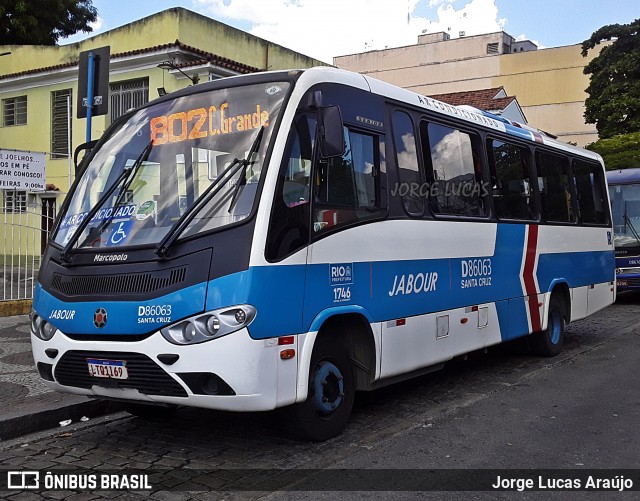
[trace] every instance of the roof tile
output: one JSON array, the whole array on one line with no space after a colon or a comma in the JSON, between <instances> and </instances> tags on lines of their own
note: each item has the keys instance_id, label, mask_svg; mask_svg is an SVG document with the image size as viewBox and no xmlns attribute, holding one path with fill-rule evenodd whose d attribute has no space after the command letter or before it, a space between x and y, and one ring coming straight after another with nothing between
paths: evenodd
<instances>
[{"instance_id":1,"label":"roof tile","mask_svg":"<svg viewBox=\"0 0 640 501\"><path fill-rule=\"evenodd\" d=\"M502 87L477 90L434 95L428 96L434 99L456 106L461 105L469 105L487 111L502 111L517 98L515 96L511 96L500 98L494 97L504 90Z\"/></svg>"},{"instance_id":2,"label":"roof tile","mask_svg":"<svg viewBox=\"0 0 640 501\"><path fill-rule=\"evenodd\" d=\"M243 74L262 71L259 68L250 66L182 43L178 39L175 42L113 54L109 55L111 60L124 57L153 52L174 47L176 47L200 57L197 61L188 62L177 65L180 67L185 67L202 64L209 63ZM79 59L68 63L33 69L6 75L0 75L0 80L19 77L49 71L54 71L59 69L70 68L78 65Z\"/></svg>"}]
</instances>

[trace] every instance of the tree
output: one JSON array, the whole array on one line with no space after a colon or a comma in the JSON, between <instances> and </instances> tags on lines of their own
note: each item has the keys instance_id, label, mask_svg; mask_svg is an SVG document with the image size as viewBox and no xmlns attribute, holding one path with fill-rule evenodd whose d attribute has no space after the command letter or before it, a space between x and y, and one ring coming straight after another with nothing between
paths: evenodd
<instances>
[{"instance_id":1,"label":"tree","mask_svg":"<svg viewBox=\"0 0 640 501\"><path fill-rule=\"evenodd\" d=\"M634 133L618 135L613 137L601 139L586 146L587 149L599 153L603 158L607 170L614 170L640 167L640 131Z\"/></svg>"},{"instance_id":2,"label":"tree","mask_svg":"<svg viewBox=\"0 0 640 501\"><path fill-rule=\"evenodd\" d=\"M589 95L585 102L585 119L587 123L595 123L600 138L609 138L618 134L625 134L640 131L640 18L625 25L616 24L604 26L593 33L591 37L582 43L582 54L585 58L590 50L605 41L612 41L612 43L604 46L598 56L585 66L584 73L591 76L589 85L586 91Z\"/></svg>"},{"instance_id":3,"label":"tree","mask_svg":"<svg viewBox=\"0 0 640 501\"><path fill-rule=\"evenodd\" d=\"M95 22L97 18L97 10L92 4L92 0L1 0L0 5L0 45L17 44L40 45L55 45L61 37L73 35L79 31L92 32L91 22Z\"/></svg>"}]
</instances>

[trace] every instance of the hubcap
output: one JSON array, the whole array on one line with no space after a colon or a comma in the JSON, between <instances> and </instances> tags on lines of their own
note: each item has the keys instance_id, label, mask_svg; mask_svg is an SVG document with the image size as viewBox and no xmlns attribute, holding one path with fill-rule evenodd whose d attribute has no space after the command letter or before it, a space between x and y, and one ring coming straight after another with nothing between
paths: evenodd
<instances>
[{"instance_id":1,"label":"hubcap","mask_svg":"<svg viewBox=\"0 0 640 501\"><path fill-rule=\"evenodd\" d=\"M342 402L344 397L344 381L341 372L337 366L330 362L326 361L321 361L316 368L312 382L314 394L311 402L315 411L322 415L327 415L338 409Z\"/></svg>"}]
</instances>

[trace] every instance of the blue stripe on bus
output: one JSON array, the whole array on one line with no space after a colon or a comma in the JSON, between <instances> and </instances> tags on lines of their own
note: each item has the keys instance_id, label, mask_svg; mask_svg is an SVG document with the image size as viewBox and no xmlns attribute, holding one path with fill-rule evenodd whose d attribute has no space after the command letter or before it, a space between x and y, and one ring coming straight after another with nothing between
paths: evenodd
<instances>
[{"instance_id":1,"label":"blue stripe on bus","mask_svg":"<svg viewBox=\"0 0 640 501\"><path fill-rule=\"evenodd\" d=\"M37 286L33 305L38 313L65 332L72 334L141 334L156 330L168 324L204 311L246 303L256 306L257 315L250 327L251 336L257 339L308 332L328 310L347 312L364 312L369 321L378 322L486 303L496 303L502 338L507 339L528 332L527 314L520 279L525 233L525 225L498 225L495 249L493 256L464 259L457 258L370 262L340 263L333 266L345 268L345 276L332 277L332 265L328 264L254 267L151 300L137 302L97 301L82 303L66 303L57 299ZM614 251L539 255L537 277L541 292L547 292L553 281L559 278L572 288L613 280ZM100 329L93 324L94 314L98 308L106 308L108 316L107 323Z\"/></svg>"},{"instance_id":2,"label":"blue stripe on bus","mask_svg":"<svg viewBox=\"0 0 640 501\"><path fill-rule=\"evenodd\" d=\"M304 266L257 267L245 273L251 273L252 288L247 302L255 306L258 314L250 328L251 336L258 339L282 335L302 333L311 330L316 317L328 309L341 307L345 311L359 311L347 308L352 305L365 310L367 317L377 322L486 303L505 303L497 309L503 340L528 333L527 312L520 281L520 261L506 260L496 269L499 259L492 257L492 269L491 278L490 284L462 289L460 285L461 259L449 259L393 262L353 263L353 283L340 286L330 285L330 264L311 265L307 269L307 291L304 295ZM581 252L559 259L557 254L540 256L538 271L538 279L541 291L547 293L554 277L561 277L571 288L612 280L610 275L593 266L594 262L612 259L612 252ZM397 290L399 278L405 276L404 291L392 296L388 292ZM439 274L433 291L426 285L434 273ZM411 293L408 287L408 275L413 275ZM566 270L576 267L580 270L567 275ZM210 303L211 308L229 305ZM414 292L416 281L422 292ZM281 302L280 294L286 296L286 300Z\"/></svg>"},{"instance_id":3,"label":"blue stripe on bus","mask_svg":"<svg viewBox=\"0 0 640 501\"><path fill-rule=\"evenodd\" d=\"M534 135L529 131L525 129L511 125L512 124L508 124L504 126L506 130L510 135L520 137L526 139L530 141L534 140Z\"/></svg>"},{"instance_id":4,"label":"blue stripe on bus","mask_svg":"<svg viewBox=\"0 0 640 501\"><path fill-rule=\"evenodd\" d=\"M154 331L180 319L202 311L204 307L207 283L204 282L155 299L140 301L113 301L67 302L61 301L42 289L41 285L37 283L34 293L34 309L41 316L63 332L70 334L119 335L138 335ZM100 308L106 310L106 323L101 327L94 325L94 316Z\"/></svg>"},{"instance_id":5,"label":"blue stripe on bus","mask_svg":"<svg viewBox=\"0 0 640 501\"><path fill-rule=\"evenodd\" d=\"M613 251L605 251L601 252L573 252L558 254L544 254L539 256L537 278L541 290L548 290L552 281L558 278L564 278L570 287L575 287L607 282L615 280L614 272L615 260Z\"/></svg>"}]
</instances>

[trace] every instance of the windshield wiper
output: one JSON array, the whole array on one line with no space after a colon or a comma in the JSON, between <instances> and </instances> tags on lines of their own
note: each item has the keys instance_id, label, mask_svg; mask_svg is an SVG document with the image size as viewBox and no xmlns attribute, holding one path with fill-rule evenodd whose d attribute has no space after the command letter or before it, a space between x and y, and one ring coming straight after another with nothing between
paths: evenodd
<instances>
[{"instance_id":1,"label":"windshield wiper","mask_svg":"<svg viewBox=\"0 0 640 501\"><path fill-rule=\"evenodd\" d=\"M221 190L225 183L232 179L235 174L241 169L245 170L251 164L250 159L257 150L261 141L265 127L263 125L258 132L245 159L241 159L235 158L223 172L218 176L173 225L157 246L155 252L159 257L163 258L167 256L170 247L191 222L202 208ZM237 192L239 189L240 179L238 181L230 204L233 205Z\"/></svg>"},{"instance_id":2,"label":"windshield wiper","mask_svg":"<svg viewBox=\"0 0 640 501\"><path fill-rule=\"evenodd\" d=\"M228 211L228 214L232 212L234 206L241 187L246 185L247 181L247 177L246 173L248 167L254 163L250 160L256 152L259 145L261 141L264 130L264 126L262 126L259 131L246 157L243 162L244 167L241 172L240 178L235 186L234 190Z\"/></svg>"},{"instance_id":3,"label":"windshield wiper","mask_svg":"<svg viewBox=\"0 0 640 501\"><path fill-rule=\"evenodd\" d=\"M69 261L72 248L78 240L82 233L90 223L92 219L98 212L104 203L110 198L113 193L122 182L127 180L126 186L119 193L117 203L121 202L124 193L134 176L137 169L148 157L154 142L150 141L133 164L129 167L125 166L122 172L110 187L102 196L91 210L87 214L65 246L60 255L60 259L65 262ZM103 231L106 226L104 223L99 228ZM86 238L84 243L88 242Z\"/></svg>"},{"instance_id":4,"label":"windshield wiper","mask_svg":"<svg viewBox=\"0 0 640 501\"><path fill-rule=\"evenodd\" d=\"M625 223L625 225L628 225L636 241L640 243L640 235L639 235L627 214L626 213L623 215L623 219Z\"/></svg>"}]
</instances>

